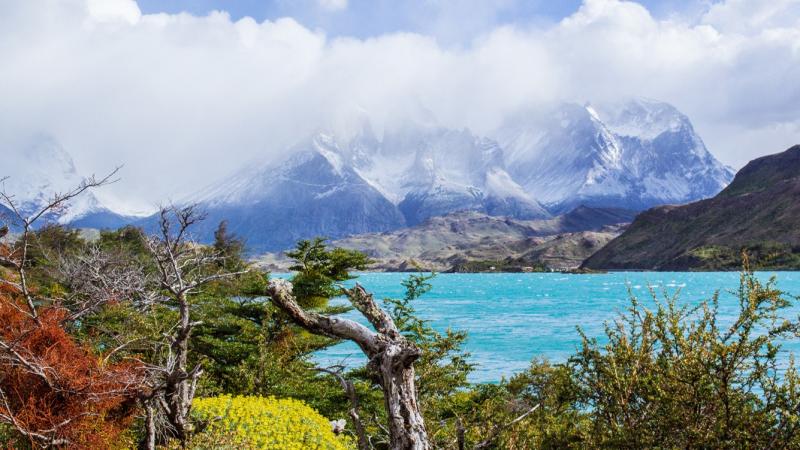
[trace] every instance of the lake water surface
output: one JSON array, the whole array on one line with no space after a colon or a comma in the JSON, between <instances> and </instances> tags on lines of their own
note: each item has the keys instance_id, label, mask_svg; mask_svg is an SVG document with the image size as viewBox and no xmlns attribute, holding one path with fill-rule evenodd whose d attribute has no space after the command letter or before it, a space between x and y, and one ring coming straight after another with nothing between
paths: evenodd
<instances>
[{"instance_id":1,"label":"lake water surface","mask_svg":"<svg viewBox=\"0 0 800 450\"><path fill-rule=\"evenodd\" d=\"M629 304L628 286L645 306L654 306L648 291L648 284L660 292L665 288L670 294L679 289L681 302L695 303L711 297L716 290L720 290L720 320L730 319L737 310L737 299L729 292L738 288L739 274L734 272L621 272L592 275L573 275L554 273L440 274L432 282L433 290L414 304L420 316L429 320L437 330L449 328L468 331L469 335L466 347L477 367L471 378L474 382L494 382L526 368L533 357L545 357L554 361L562 361L575 351L580 342L576 327L580 326L588 336L602 338L604 321L612 319ZM359 275L358 281L379 298L402 297L404 290L400 283L409 274L397 273L368 273ZM350 365L362 363L366 360L353 343L343 343L318 354L316 359L323 365L343 363ZM756 274L763 282L776 275L778 288L790 295L800 296L800 272L764 272ZM800 355L800 339L784 343L787 360L789 351ZM785 315L795 319L800 313L800 302L794 301L797 305L787 309ZM350 312L346 316L364 322L357 312Z\"/></svg>"}]
</instances>

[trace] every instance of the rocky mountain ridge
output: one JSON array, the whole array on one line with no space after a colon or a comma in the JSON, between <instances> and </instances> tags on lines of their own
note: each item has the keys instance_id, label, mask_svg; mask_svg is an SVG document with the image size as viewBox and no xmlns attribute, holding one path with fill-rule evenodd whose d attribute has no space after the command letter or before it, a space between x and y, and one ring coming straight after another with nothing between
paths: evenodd
<instances>
[{"instance_id":1,"label":"rocky mountain ridge","mask_svg":"<svg viewBox=\"0 0 800 450\"><path fill-rule=\"evenodd\" d=\"M729 183L733 176L733 171L716 160L707 149L687 117L668 103L638 99L615 105L594 106L590 105L564 104L554 113L539 119L523 116L513 119L497 132L498 142L507 153L507 165L514 168L510 174L529 192L535 192L537 198L552 212L565 212L580 204L641 210L661 204L681 204L715 195Z\"/></svg>"},{"instance_id":2,"label":"rocky mountain ridge","mask_svg":"<svg viewBox=\"0 0 800 450\"><path fill-rule=\"evenodd\" d=\"M597 110L590 105L564 104L542 121L522 115L509 120L492 138L477 136L467 130L452 130L428 121L409 122L376 136L368 118L360 117L349 133L319 132L287 152L293 156L280 161L253 165L209 188L193 199L209 212L211 225L201 234L209 236L216 221L228 218L231 230L245 237L253 249L272 251L289 247L300 237L323 236L336 239L356 234L387 231L423 223L426 219L459 211L470 211L525 220L549 218L581 206L641 210L655 205L684 203L715 195L728 184L733 174L710 154L686 117L667 103L638 100Z\"/></svg>"},{"instance_id":3,"label":"rocky mountain ridge","mask_svg":"<svg viewBox=\"0 0 800 450\"><path fill-rule=\"evenodd\" d=\"M71 156L54 137L44 134L37 134L30 137L18 147L3 149L5 174L0 168L1 189L10 195L18 212L24 216L28 216L37 212L50 202L55 194L63 194L76 188L84 181L84 177L78 171ZM56 223L75 227L114 228L133 222L137 218L117 213L102 204L90 190L80 195L40 223ZM13 229L20 225L13 222L15 214L6 206L0 205L0 213Z\"/></svg>"},{"instance_id":4,"label":"rocky mountain ridge","mask_svg":"<svg viewBox=\"0 0 800 450\"><path fill-rule=\"evenodd\" d=\"M407 121L375 134L369 115L358 115L347 127L318 132L289 148L279 160L247 162L239 171L186 198L183 203L197 203L209 216L194 232L200 241L210 241L219 222L226 219L230 231L245 239L252 253L288 249L299 239L323 236L333 239L416 226L433 217L464 211L523 220L549 219L584 205L605 210L641 210L655 205L684 203L715 195L730 181L731 173L708 152L686 116L666 103L640 99L616 105L595 106L566 103L546 114L514 116L490 136L479 136L466 129L452 129L440 125L430 117ZM54 140L42 139L37 144L42 151L29 151L28 159L20 163L13 180L27 182L11 189L30 206L43 201L35 195L77 185L81 179L68 155ZM102 205L90 192L52 220L77 227L112 228L129 223L153 229L157 218L139 219L120 215Z\"/></svg>"},{"instance_id":5,"label":"rocky mountain ridge","mask_svg":"<svg viewBox=\"0 0 800 450\"><path fill-rule=\"evenodd\" d=\"M715 197L681 206L662 206L651 209L639 215L625 232L587 260L583 267L596 269L683 270L737 270L741 268L743 251L748 252L753 268L786 269L796 270L800 268L800 165L800 144L783 152L753 160L738 172L732 183Z\"/></svg>"},{"instance_id":6,"label":"rocky mountain ridge","mask_svg":"<svg viewBox=\"0 0 800 450\"><path fill-rule=\"evenodd\" d=\"M581 207L569 213L549 219L527 220L490 216L476 211L464 211L430 218L414 226L393 231L358 235L332 241L330 246L360 250L375 261L370 270L387 271L412 271L421 269L448 272L547 270L567 270L577 268L582 261L619 234L624 227L634 216L634 212L618 210L607 211L585 207ZM282 253L268 253L257 258L260 264L272 270L284 271L292 264Z\"/></svg>"}]
</instances>

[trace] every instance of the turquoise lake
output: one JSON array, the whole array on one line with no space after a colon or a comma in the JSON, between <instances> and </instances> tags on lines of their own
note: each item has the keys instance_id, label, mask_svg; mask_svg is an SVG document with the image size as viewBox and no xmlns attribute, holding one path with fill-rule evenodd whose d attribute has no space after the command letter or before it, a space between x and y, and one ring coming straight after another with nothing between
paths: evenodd
<instances>
[{"instance_id":1,"label":"turquoise lake","mask_svg":"<svg viewBox=\"0 0 800 450\"><path fill-rule=\"evenodd\" d=\"M740 274L733 272L620 272L607 274L577 275L555 273L439 274L432 282L433 290L414 304L421 318L429 319L436 329L443 330L449 327L469 332L466 349L477 366L470 379L475 382L496 382L526 368L533 357L544 357L554 361L562 361L575 351L580 342L576 327L580 326L588 336L602 338L604 321L612 319L629 304L628 285L644 306L654 306L647 286L673 293L679 289L681 302L694 303L711 297L716 290L720 290L720 313L722 322L728 321L738 309L738 300L729 292L738 288ZM378 298L402 297L404 290L400 283L409 274L397 273L364 273L356 279ZM345 364L351 366L366 360L353 343L342 343L318 354L316 358L321 365ZM766 282L772 276L777 276L777 287L787 293L787 297L800 296L800 272L759 272L758 278ZM800 354L800 339L784 342L784 354ZM784 311L787 318L797 318L800 313L799 302ZM356 311L344 315L365 322Z\"/></svg>"}]
</instances>

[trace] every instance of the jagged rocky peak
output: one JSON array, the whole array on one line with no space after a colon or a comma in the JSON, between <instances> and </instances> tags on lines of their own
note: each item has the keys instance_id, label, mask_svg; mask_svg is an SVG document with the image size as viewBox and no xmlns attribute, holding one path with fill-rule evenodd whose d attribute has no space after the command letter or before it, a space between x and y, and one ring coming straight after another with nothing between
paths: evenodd
<instances>
[{"instance_id":1,"label":"jagged rocky peak","mask_svg":"<svg viewBox=\"0 0 800 450\"><path fill-rule=\"evenodd\" d=\"M511 169L511 174L526 190L552 209L560 211L570 209L580 203L592 203L578 200L595 194L621 196L625 194L625 187L620 182L622 163L622 152L619 141L601 121L592 107L571 103L561 105L549 114L532 116L524 115L513 119L496 133L497 138L507 153L506 163Z\"/></svg>"},{"instance_id":2,"label":"jagged rocky peak","mask_svg":"<svg viewBox=\"0 0 800 450\"><path fill-rule=\"evenodd\" d=\"M9 177L3 182L3 189L11 195L18 209L24 214L31 214L46 206L53 198L54 194L63 194L79 186L83 179L78 173L71 156L54 137L46 134L35 134L24 141L8 145L3 151L3 165L6 173L0 175ZM86 192L72 201L59 212L58 216L49 218L65 223L102 208L92 192Z\"/></svg>"},{"instance_id":3,"label":"jagged rocky peak","mask_svg":"<svg viewBox=\"0 0 800 450\"><path fill-rule=\"evenodd\" d=\"M592 106L609 129L619 136L631 136L646 140L652 140L666 132L677 132L686 127L692 128L688 118L673 106L667 103L643 98L637 98L621 102Z\"/></svg>"},{"instance_id":4,"label":"jagged rocky peak","mask_svg":"<svg viewBox=\"0 0 800 450\"><path fill-rule=\"evenodd\" d=\"M497 215L510 215L521 218L539 218L550 216L537 201L515 182L505 168L503 152L498 143L488 138L476 136L466 129L458 130L430 126L412 127L407 125L398 131L387 133L384 139L385 153L414 155L411 165L397 175L402 182L396 187L395 197L402 199L398 204L408 223L412 225L420 222L429 217L459 210L475 210Z\"/></svg>"},{"instance_id":5,"label":"jagged rocky peak","mask_svg":"<svg viewBox=\"0 0 800 450\"><path fill-rule=\"evenodd\" d=\"M248 237L250 243L267 248L283 248L299 238L320 235L338 237L356 233L388 230L420 222L426 218L460 210L472 210L524 218L550 217L548 213L505 171L503 151L494 140L476 136L467 130L455 130L442 127L429 120L402 123L377 136L369 120L352 117L342 123L335 124L310 136L289 150L283 159L264 163L250 163L242 171L205 190L197 198L215 220L224 218L223 212L231 216L231 228ZM291 233L277 232L273 217L280 217L294 228ZM303 216L302 211L308 211L309 217Z\"/></svg>"},{"instance_id":6,"label":"jagged rocky peak","mask_svg":"<svg viewBox=\"0 0 800 450\"><path fill-rule=\"evenodd\" d=\"M12 195L16 206L23 215L34 214L49 204L56 194L64 194L76 188L84 181L84 177L78 172L71 156L55 138L47 134L39 133L17 142L2 144L3 167L8 173L0 173L0 177L9 176L2 185L6 192ZM117 213L104 206L91 191L87 191L68 202L38 223L39 227L46 222L54 222L82 227L105 228L114 228L129 222L134 219Z\"/></svg>"},{"instance_id":7,"label":"jagged rocky peak","mask_svg":"<svg viewBox=\"0 0 800 450\"><path fill-rule=\"evenodd\" d=\"M3 163L4 173L0 177L7 177L3 183L6 191L14 196L14 200L21 208L33 210L45 202L50 195L57 191L62 191L79 183L82 179L78 175L71 157L54 138L39 133L24 142L3 150Z\"/></svg>"},{"instance_id":8,"label":"jagged rocky peak","mask_svg":"<svg viewBox=\"0 0 800 450\"><path fill-rule=\"evenodd\" d=\"M623 158L627 168L640 182L639 197L644 206L652 206L661 203L684 203L714 196L730 183L734 174L732 169L721 164L708 150L686 115L667 103L644 99L634 99L620 104L605 106L600 114L619 138L623 147Z\"/></svg>"},{"instance_id":9,"label":"jagged rocky peak","mask_svg":"<svg viewBox=\"0 0 800 450\"><path fill-rule=\"evenodd\" d=\"M545 217L550 215L505 172L503 151L494 140L473 135L468 129L447 129L426 116L421 120L407 120L387 129L380 141L376 138L368 121L363 122L358 133L351 133L349 138L327 136L326 149L339 155L367 182L400 208L409 223L416 223L429 217L459 210L478 210L491 213L529 218Z\"/></svg>"},{"instance_id":10,"label":"jagged rocky peak","mask_svg":"<svg viewBox=\"0 0 800 450\"><path fill-rule=\"evenodd\" d=\"M507 154L506 164L513 169L511 174L522 186L555 212L562 212L581 204L642 210L658 204L687 202L713 196L731 181L732 171L717 161L708 151L687 117L669 104L652 100L636 99L612 105L566 103L560 105L547 115L521 115L510 120L494 134Z\"/></svg>"},{"instance_id":11,"label":"jagged rocky peak","mask_svg":"<svg viewBox=\"0 0 800 450\"><path fill-rule=\"evenodd\" d=\"M333 238L368 232L392 230L403 226L405 222L395 205L384 197L374 186L359 175L350 157L350 142L328 132L319 132L307 138L289 150L283 159L264 163L250 163L248 167L202 192L199 203L208 214L208 219L200 225L199 234L206 240L210 239L217 224L227 219L231 231L247 239L249 248L254 251L279 250L289 248L300 239L322 236Z\"/></svg>"},{"instance_id":12,"label":"jagged rocky peak","mask_svg":"<svg viewBox=\"0 0 800 450\"><path fill-rule=\"evenodd\" d=\"M258 216L262 224L242 227L242 234L253 240L254 233L272 233L266 245L291 245L291 239L319 234L334 237L360 232L379 231L417 224L433 217L463 210L524 219L546 218L583 204L593 208L616 208L638 210L663 203L681 203L714 195L730 181L730 173L707 150L686 117L670 105L652 101L638 100L613 106L564 102L550 111L523 114L512 118L492 137L474 135L470 130L446 128L424 111L404 121L392 122L377 130L366 111L352 108L286 152L283 159L262 163L249 163L242 171L198 196L205 205L235 216L241 223L252 223ZM265 208L297 229L284 234L279 223L266 228ZM343 206L349 213L337 213L335 206ZM298 215L302 209L312 212L308 217Z\"/></svg>"}]
</instances>

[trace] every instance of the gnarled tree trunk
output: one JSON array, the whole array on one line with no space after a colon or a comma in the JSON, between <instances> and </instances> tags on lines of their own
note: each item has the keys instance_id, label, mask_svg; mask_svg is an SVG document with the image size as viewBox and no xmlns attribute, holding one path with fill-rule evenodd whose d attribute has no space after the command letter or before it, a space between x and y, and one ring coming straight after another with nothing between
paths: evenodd
<instances>
[{"instance_id":1,"label":"gnarled tree trunk","mask_svg":"<svg viewBox=\"0 0 800 450\"><path fill-rule=\"evenodd\" d=\"M358 345L369 359L368 367L376 376L383 391L386 409L389 421L388 425L391 448L395 450L428 450L432 448L427 435L417 399L413 364L420 355L420 350L400 333L391 317L376 304L372 296L358 284L353 288L345 291L352 304L374 326L375 332L356 322L344 318L326 316L303 310L298 304L292 293L292 285L288 281L277 279L270 282L268 293L276 305L286 312L300 325L313 333L353 341Z\"/></svg>"},{"instance_id":2,"label":"gnarled tree trunk","mask_svg":"<svg viewBox=\"0 0 800 450\"><path fill-rule=\"evenodd\" d=\"M146 430L145 443L148 449L167 442L170 438L177 438L184 446L190 431L190 413L198 381L203 373L200 363L189 369L189 343L193 329L202 322L192 322L190 296L198 293L204 285L213 281L228 279L245 273L247 271L231 272L224 269L214 269L216 264L224 261L225 257L217 252L209 253L187 241L189 228L205 217L196 211L194 204L183 208L172 207L160 209L160 235L151 237L147 240L148 248L156 265L158 282L164 293L163 301L176 302L179 318L172 333L166 336L169 343L169 353L162 365L153 368L152 393L145 401L151 419ZM157 413L165 419L166 425L157 431L152 413ZM157 439L151 435L156 432L160 434Z\"/></svg>"}]
</instances>

